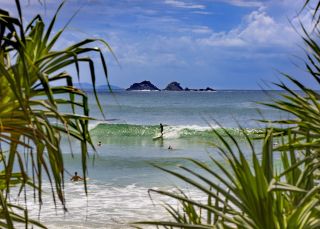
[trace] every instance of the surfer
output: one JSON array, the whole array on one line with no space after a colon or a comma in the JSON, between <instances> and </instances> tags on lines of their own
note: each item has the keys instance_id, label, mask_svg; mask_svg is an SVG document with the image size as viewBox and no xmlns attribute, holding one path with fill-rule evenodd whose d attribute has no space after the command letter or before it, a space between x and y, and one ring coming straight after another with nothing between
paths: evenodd
<instances>
[{"instance_id":1,"label":"surfer","mask_svg":"<svg viewBox=\"0 0 320 229\"><path fill-rule=\"evenodd\" d=\"M153 137L153 140L163 140L163 135L164 135L163 131L164 129L162 123L160 123L160 135Z\"/></svg>"},{"instance_id":2,"label":"surfer","mask_svg":"<svg viewBox=\"0 0 320 229\"><path fill-rule=\"evenodd\" d=\"M163 135L163 128L164 130L162 123L160 123L160 128L161 138Z\"/></svg>"},{"instance_id":3,"label":"surfer","mask_svg":"<svg viewBox=\"0 0 320 229\"><path fill-rule=\"evenodd\" d=\"M83 178L77 175L77 172L75 172L75 175L69 180L74 181L78 181L85 180Z\"/></svg>"},{"instance_id":4,"label":"surfer","mask_svg":"<svg viewBox=\"0 0 320 229\"><path fill-rule=\"evenodd\" d=\"M170 145L169 144L168 150L173 150L172 146Z\"/></svg>"}]
</instances>

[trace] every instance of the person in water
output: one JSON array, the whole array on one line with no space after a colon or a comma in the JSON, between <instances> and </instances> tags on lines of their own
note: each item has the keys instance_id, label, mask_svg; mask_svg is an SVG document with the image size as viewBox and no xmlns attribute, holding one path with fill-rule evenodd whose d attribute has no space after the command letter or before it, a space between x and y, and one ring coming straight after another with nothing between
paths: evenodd
<instances>
[{"instance_id":1,"label":"person in water","mask_svg":"<svg viewBox=\"0 0 320 229\"><path fill-rule=\"evenodd\" d=\"M74 181L78 181L85 180L83 178L77 175L77 172L75 172L75 175L69 180Z\"/></svg>"},{"instance_id":2,"label":"person in water","mask_svg":"<svg viewBox=\"0 0 320 229\"><path fill-rule=\"evenodd\" d=\"M101 142L100 140L98 143L99 148L100 147L102 143Z\"/></svg>"},{"instance_id":3,"label":"person in water","mask_svg":"<svg viewBox=\"0 0 320 229\"><path fill-rule=\"evenodd\" d=\"M170 145L169 144L168 150L173 150L172 146Z\"/></svg>"},{"instance_id":4,"label":"person in water","mask_svg":"<svg viewBox=\"0 0 320 229\"><path fill-rule=\"evenodd\" d=\"M160 123L160 131L162 137L163 135L163 128L164 130L162 123Z\"/></svg>"}]
</instances>

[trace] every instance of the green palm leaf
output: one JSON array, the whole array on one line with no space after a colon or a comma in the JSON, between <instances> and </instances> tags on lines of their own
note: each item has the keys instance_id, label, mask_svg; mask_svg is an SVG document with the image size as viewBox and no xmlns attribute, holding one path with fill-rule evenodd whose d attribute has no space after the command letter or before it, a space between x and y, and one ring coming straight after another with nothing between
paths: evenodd
<instances>
[{"instance_id":1,"label":"green palm leaf","mask_svg":"<svg viewBox=\"0 0 320 229\"><path fill-rule=\"evenodd\" d=\"M12 17L5 9L0 9L0 137L0 141L7 144L8 150L2 151L5 176L0 176L0 184L3 196L2 205L7 214L0 216L0 222L10 228L17 222L36 222L29 220L25 213L20 220L8 210L9 206L5 205L7 196L11 188L10 184L19 185L21 190L27 183L37 190L39 200L42 204L42 189L43 177L47 177L51 185L53 199L56 205L58 200L65 209L65 199L63 190L64 184L64 162L60 146L61 138L67 136L80 142L81 148L83 175L86 179L87 173L88 147L94 148L88 129L89 113L88 98L84 92L73 86L73 77L64 71L67 66L75 66L77 71L77 78L81 77L79 63L85 63L90 71L94 92L99 108L102 112L95 87L96 77L95 72L96 64L88 57L83 58L83 54L97 54L100 59L100 66L105 74L105 78L108 82L106 62L100 48L89 47L98 43L112 52L110 46L103 40L89 38L74 44L61 50L53 49L64 31L65 27L53 34L58 14L64 3L60 4L47 28L40 15L36 15L24 28L22 12L19 0L15 0L19 16L18 18ZM26 149L25 153L29 155L31 168L29 180L21 155L24 152L19 152L21 147ZM61 105L70 107L73 113L64 113L60 110ZM75 106L82 109L81 113L75 114ZM13 171L16 163L21 171ZM86 180L84 178L84 189L87 194ZM22 179L17 179L15 174L21 174ZM62 86L53 86L57 81ZM66 99L56 96L62 94ZM1 218L7 219L2 223Z\"/></svg>"}]
</instances>

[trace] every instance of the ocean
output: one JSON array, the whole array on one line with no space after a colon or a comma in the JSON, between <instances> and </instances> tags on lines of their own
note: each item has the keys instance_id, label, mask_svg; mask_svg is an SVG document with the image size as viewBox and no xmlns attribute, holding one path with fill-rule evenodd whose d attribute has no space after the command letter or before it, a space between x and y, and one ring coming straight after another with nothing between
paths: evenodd
<instances>
[{"instance_id":1,"label":"ocean","mask_svg":"<svg viewBox=\"0 0 320 229\"><path fill-rule=\"evenodd\" d=\"M218 157L210 143L216 143L217 139L213 133L213 128L222 134L224 127L235 136L244 148L248 147L239 128L241 126L249 135L253 135L265 125L256 120L287 118L287 114L259 104L256 102L269 102L278 96L279 91L229 91L212 92L168 92L116 91L112 93L100 93L99 97L107 120L103 119L93 95L89 93L90 114L98 120L90 122L90 130L93 140L96 145L101 141L101 146L97 146L97 152L88 152L96 158L89 162L88 196L85 195L82 182L74 183L66 179L65 190L68 212L64 213L59 205L55 210L51 196L49 183L45 183L44 204L41 209L40 216L38 206L32 201L32 193L27 194L31 197L28 206L32 217L38 218L50 228L127 228L129 222L144 220L164 219L168 217L162 206L163 201L176 205L177 203L167 198L148 193L148 188L174 190L177 186L182 187L190 194L200 199L205 197L191 187L154 167L154 164L177 171L177 164L183 164L193 167L183 158L193 158L209 163L209 156ZM66 170L69 175L77 171L81 175L81 162L79 145L75 141L71 141L73 148L73 157L70 151L68 141L64 139L61 146L63 150ZM152 139L160 133L159 123L164 124L164 138L159 140Z\"/></svg>"}]
</instances>

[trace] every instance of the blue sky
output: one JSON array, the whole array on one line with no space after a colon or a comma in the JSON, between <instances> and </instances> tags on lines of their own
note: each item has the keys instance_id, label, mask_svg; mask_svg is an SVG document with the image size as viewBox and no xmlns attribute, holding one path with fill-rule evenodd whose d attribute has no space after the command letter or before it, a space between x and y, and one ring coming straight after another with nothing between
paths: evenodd
<instances>
[{"instance_id":1,"label":"blue sky","mask_svg":"<svg viewBox=\"0 0 320 229\"><path fill-rule=\"evenodd\" d=\"M258 89L266 82L278 81L280 71L299 76L308 84L312 84L311 80L306 79L303 70L294 64L303 66L301 60L296 56L303 57L303 44L294 26L299 27L299 20L309 26L310 22L310 16L308 12L298 13L304 0L158 0L68 0L63 8L56 30L62 27L75 12L80 10L70 24L58 46L62 47L87 37L104 38L111 46L119 61L119 66L105 48L105 53L107 57L111 84L127 87L133 83L148 80L161 88L165 87L170 81L179 81L183 87L196 88L208 86L219 89ZM46 0L46 7L39 5L38 0L21 0L24 10L24 15L27 20L36 13L41 13L45 19L50 19L60 1ZM14 12L14 5L6 0L0 0L2 7ZM103 77L99 77L98 84L104 84ZM88 83L89 79L85 74L82 81ZM102 70L98 69L97 73L101 76ZM93 57L97 62L99 57Z\"/></svg>"}]
</instances>

